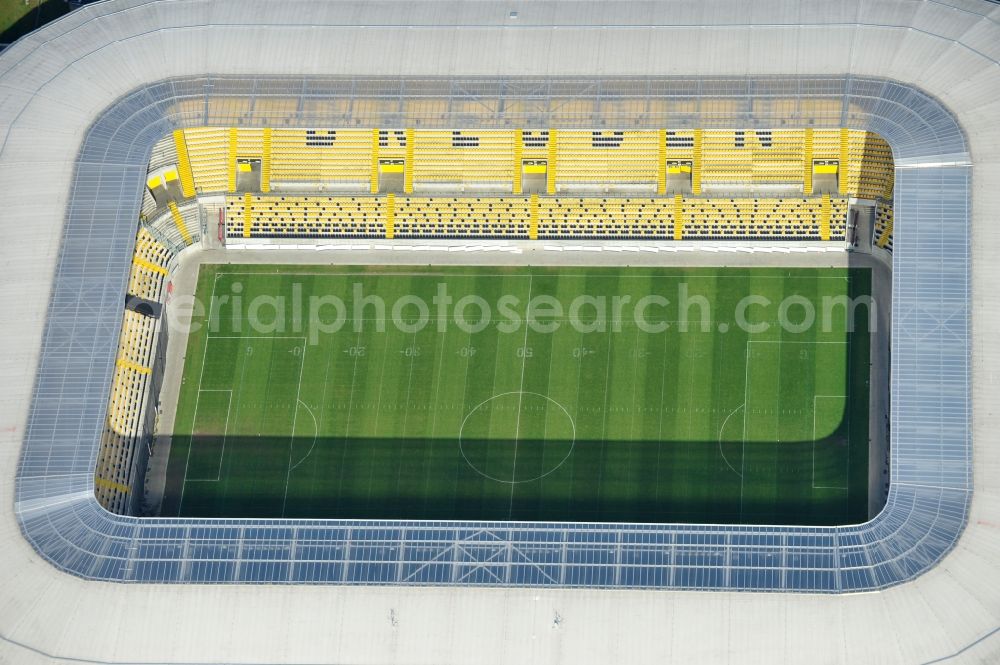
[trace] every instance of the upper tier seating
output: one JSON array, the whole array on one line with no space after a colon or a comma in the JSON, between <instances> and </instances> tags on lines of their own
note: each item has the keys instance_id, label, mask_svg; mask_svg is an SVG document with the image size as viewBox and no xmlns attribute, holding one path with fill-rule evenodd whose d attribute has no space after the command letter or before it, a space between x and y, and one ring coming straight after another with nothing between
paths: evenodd
<instances>
[{"instance_id":1,"label":"upper tier seating","mask_svg":"<svg viewBox=\"0 0 1000 665\"><path fill-rule=\"evenodd\" d=\"M755 185L802 182L804 174L804 132L800 130L739 130L733 131L705 130L702 134L701 159L701 177L703 186L717 185L751 187Z\"/></svg>"},{"instance_id":2,"label":"upper tier seating","mask_svg":"<svg viewBox=\"0 0 1000 665\"><path fill-rule=\"evenodd\" d=\"M271 136L271 183L294 182L353 183L361 187L367 186L369 180L372 145L372 130L346 129L328 130L288 129L274 129Z\"/></svg>"},{"instance_id":3,"label":"upper tier seating","mask_svg":"<svg viewBox=\"0 0 1000 665\"><path fill-rule=\"evenodd\" d=\"M226 191L228 182L229 140L229 130L224 128L192 128L184 130L184 136L187 148L187 153L197 193Z\"/></svg>"},{"instance_id":4,"label":"upper tier seating","mask_svg":"<svg viewBox=\"0 0 1000 665\"><path fill-rule=\"evenodd\" d=\"M400 193L487 191L521 193L522 160L541 161L546 167L547 192L585 195L596 190L664 191L663 160L690 163L693 193L712 192L758 195L768 187L811 188L813 160L835 163L842 183L836 195L875 199L891 199L893 170L892 151L882 138L862 130L814 129L598 130L481 129L327 129L194 128L183 130L184 146L197 193L236 192L236 160L261 160L261 191L300 191L302 187L361 193L378 192L379 160L393 160L403 168L405 185Z\"/></svg>"},{"instance_id":5,"label":"upper tier seating","mask_svg":"<svg viewBox=\"0 0 1000 665\"><path fill-rule=\"evenodd\" d=\"M415 142L412 147L414 188L419 190L419 185L446 183L468 185L512 182L514 177L514 132L489 130L459 131L418 130L413 133Z\"/></svg>"},{"instance_id":6,"label":"upper tier seating","mask_svg":"<svg viewBox=\"0 0 1000 665\"><path fill-rule=\"evenodd\" d=\"M561 130L557 135L556 181L565 187L573 183L591 185L654 184L657 180L658 131L575 131Z\"/></svg>"},{"instance_id":7,"label":"upper tier seating","mask_svg":"<svg viewBox=\"0 0 1000 665\"><path fill-rule=\"evenodd\" d=\"M861 199L892 199L894 165L891 149L882 138L867 132L852 130L850 134L849 152L848 191Z\"/></svg>"}]
</instances>

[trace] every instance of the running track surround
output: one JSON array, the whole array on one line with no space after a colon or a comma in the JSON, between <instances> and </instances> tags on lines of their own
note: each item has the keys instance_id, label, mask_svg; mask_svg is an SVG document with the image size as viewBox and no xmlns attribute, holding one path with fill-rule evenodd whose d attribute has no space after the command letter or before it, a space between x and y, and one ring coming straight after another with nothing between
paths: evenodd
<instances>
[{"instance_id":1,"label":"running track surround","mask_svg":"<svg viewBox=\"0 0 1000 665\"><path fill-rule=\"evenodd\" d=\"M964 528L971 495L969 168L965 137L951 112L916 88L883 79L829 77L653 79L664 97L731 97L738 116L648 116L633 124L645 127L800 126L857 128L877 132L891 144L896 162L896 233L893 259L892 402L892 484L885 510L867 524L842 527L789 527L566 523L249 520L138 518L108 514L93 498L93 471L106 405L146 165L153 143L177 127L239 124L238 117L180 115L175 104L216 95L231 98L270 95L319 98L350 95L352 90L376 90L395 98L407 96L407 80L191 78L154 82L116 101L93 122L78 155L16 486L15 510L26 538L53 565L84 578L129 582L242 582L364 584L452 584L779 590L838 592L870 590L900 584L933 566L956 542ZM454 98L470 90L499 90L508 97L539 89L537 79L420 80L420 93ZM748 100L772 90L801 99L836 100L833 110L788 118L754 114ZM297 115L290 126L408 126L413 118L371 112L350 117ZM623 81L559 80L560 89L594 95ZM545 114L536 114L524 126L548 126ZM483 128L519 118L484 117ZM448 123L448 118L422 118L421 127ZM580 127L596 126L597 118L581 117Z\"/></svg>"}]
</instances>

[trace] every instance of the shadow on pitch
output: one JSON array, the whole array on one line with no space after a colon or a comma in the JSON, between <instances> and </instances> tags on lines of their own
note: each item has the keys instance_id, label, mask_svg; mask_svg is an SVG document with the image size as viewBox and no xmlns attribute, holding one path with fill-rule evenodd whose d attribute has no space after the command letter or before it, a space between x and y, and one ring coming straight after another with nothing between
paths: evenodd
<instances>
[{"instance_id":1,"label":"shadow on pitch","mask_svg":"<svg viewBox=\"0 0 1000 665\"><path fill-rule=\"evenodd\" d=\"M738 461L745 478L737 477L717 453L716 442L635 440L629 441L578 440L566 460L555 469L546 450L565 442L522 440L517 443L517 473L540 478L514 484L486 477L461 454L458 439L381 438L353 439L322 437L289 441L288 437L175 437L178 455L172 455L160 515L193 517L418 520L735 523L821 525L856 523L866 520L867 493L813 489L817 448L838 452L818 459L828 475L846 462L846 422L824 440L734 445L729 457ZM513 467L512 445L503 442L480 442L491 451L482 457L496 470ZM311 456L289 473L289 447L313 446Z\"/></svg>"},{"instance_id":2,"label":"shadow on pitch","mask_svg":"<svg viewBox=\"0 0 1000 665\"><path fill-rule=\"evenodd\" d=\"M725 431L714 441L576 440L568 457L562 441L521 440L517 444L516 468L512 454L496 441L462 441L452 438L227 437L208 434L174 437L161 516L255 518L507 521L836 525L861 523L867 519L867 466L850 457L852 442L856 455L868 456L868 372L848 372L843 394L849 396L835 425L814 440L743 442L742 427ZM463 446L483 450L481 457L463 455ZM868 332L865 318L856 319L857 331ZM560 449L554 457L545 451Z\"/></svg>"}]
</instances>

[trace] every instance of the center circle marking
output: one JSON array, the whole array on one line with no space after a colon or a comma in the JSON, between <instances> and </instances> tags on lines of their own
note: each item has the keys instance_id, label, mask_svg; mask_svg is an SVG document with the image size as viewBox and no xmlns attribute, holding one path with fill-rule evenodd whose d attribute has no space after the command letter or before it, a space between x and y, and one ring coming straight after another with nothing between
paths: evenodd
<instances>
[{"instance_id":1,"label":"center circle marking","mask_svg":"<svg viewBox=\"0 0 1000 665\"><path fill-rule=\"evenodd\" d=\"M490 480L511 485L537 481L553 473L561 467L573 452L576 439L576 429L575 422L565 407L557 401L543 394L529 391L511 391L495 395L485 400L470 410L463 420L459 431L459 445L461 454L469 467L480 475ZM571 431L568 450L551 468L545 469L540 473L527 478L516 478L516 452L514 458L513 467L510 478L498 477L495 471L491 473L484 469L482 462L477 464L477 456L473 449L474 443L466 437L466 427L472 417L485 408L495 403L516 399L521 411L524 407L523 400L526 396L536 401L540 398L556 406L565 416ZM515 438L515 445L520 442Z\"/></svg>"}]
</instances>

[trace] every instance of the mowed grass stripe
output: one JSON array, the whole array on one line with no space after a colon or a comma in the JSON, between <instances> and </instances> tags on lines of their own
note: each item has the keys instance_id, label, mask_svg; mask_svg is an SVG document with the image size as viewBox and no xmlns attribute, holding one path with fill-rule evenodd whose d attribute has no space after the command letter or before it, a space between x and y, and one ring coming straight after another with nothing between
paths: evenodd
<instances>
[{"instance_id":1,"label":"mowed grass stripe","mask_svg":"<svg viewBox=\"0 0 1000 665\"><path fill-rule=\"evenodd\" d=\"M777 303L786 295L798 294L819 305L823 296L869 293L868 271L829 270L398 268L312 268L306 272L275 266L204 266L197 282L200 297L230 293L239 281L244 304L259 296L336 295L351 309L355 282L391 305L397 298L415 294L432 306L429 325L417 332L375 328L378 314L369 306L360 334L349 324L310 345L288 311L288 327L262 333L240 328L224 307L215 324L191 334L169 467L164 514L335 518L842 523L866 519L868 329L858 330L850 347L842 325L831 330L744 332L734 324L736 303L751 292L775 303L762 319L775 324ZM478 294L494 307L504 293L520 299L514 309L523 320L528 296L551 296L566 305L580 293L608 297L608 315L614 315L611 296L665 295L672 306L649 308L651 318L670 322L666 333L640 332L628 310L618 330L579 332L564 321L554 333L497 330L497 321L472 334L449 322L440 333L432 300L439 283L446 283L453 300ZM702 332L700 304L691 304L689 331L679 331L678 284L710 303L709 329ZM838 384L849 398L838 424L836 408L812 409L816 394L833 394ZM234 397L210 399L194 423L200 387ZM814 471L833 479L838 469L851 491L813 481ZM218 482L202 482L212 459L221 459ZM757 362L747 350L780 341ZM812 442L813 421L832 434ZM189 453L199 462L185 480ZM411 322L417 309L405 307Z\"/></svg>"}]
</instances>

